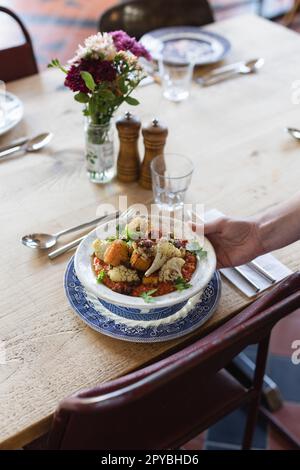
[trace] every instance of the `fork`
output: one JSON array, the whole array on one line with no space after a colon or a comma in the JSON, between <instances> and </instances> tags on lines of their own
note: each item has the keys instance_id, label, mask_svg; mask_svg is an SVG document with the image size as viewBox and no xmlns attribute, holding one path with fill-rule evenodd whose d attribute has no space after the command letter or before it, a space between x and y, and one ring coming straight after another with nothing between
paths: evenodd
<instances>
[{"instance_id":1,"label":"fork","mask_svg":"<svg viewBox=\"0 0 300 470\"><path fill-rule=\"evenodd\" d=\"M81 242L83 240L84 240L87 235L85 235L81 237L68 243L61 247L51 252L49 252L48 256L51 260L78 246ZM129 218L135 214L135 210L134 209L129 207L128 209L121 214L118 211L112 215L108 215L102 222L103 223L107 222L111 220L115 217L119 220L124 218L124 220Z\"/></svg>"}]
</instances>

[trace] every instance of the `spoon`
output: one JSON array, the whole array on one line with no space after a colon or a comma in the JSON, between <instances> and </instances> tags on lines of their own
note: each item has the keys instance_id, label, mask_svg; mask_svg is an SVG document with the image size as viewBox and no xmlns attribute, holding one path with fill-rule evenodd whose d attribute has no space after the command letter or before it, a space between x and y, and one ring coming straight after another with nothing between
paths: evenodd
<instances>
[{"instance_id":1,"label":"spoon","mask_svg":"<svg viewBox=\"0 0 300 470\"><path fill-rule=\"evenodd\" d=\"M300 139L300 129L288 127L287 128L286 126L285 131L291 135L294 139L299 141Z\"/></svg>"},{"instance_id":2,"label":"spoon","mask_svg":"<svg viewBox=\"0 0 300 470\"><path fill-rule=\"evenodd\" d=\"M95 225L100 221L105 218L108 220L117 216L119 212L108 215L110 216L102 216L95 219L91 221L69 228L63 230L54 234L36 233L31 234L23 236L21 240L24 245L31 248L47 249L52 247L56 244L58 239L63 235L67 234Z\"/></svg>"},{"instance_id":3,"label":"spoon","mask_svg":"<svg viewBox=\"0 0 300 470\"><path fill-rule=\"evenodd\" d=\"M196 78L196 82L204 86L208 86L238 75L245 75L255 73L264 65L264 60L265 59L261 58L251 60L228 65L217 69L201 77Z\"/></svg>"},{"instance_id":4,"label":"spoon","mask_svg":"<svg viewBox=\"0 0 300 470\"><path fill-rule=\"evenodd\" d=\"M54 134L50 133L42 133L30 139L29 140L22 144L14 145L14 146L4 150L0 152L0 159L4 158L5 157L10 156L15 153L20 151L29 152L34 152L39 150L48 144L51 140Z\"/></svg>"}]
</instances>

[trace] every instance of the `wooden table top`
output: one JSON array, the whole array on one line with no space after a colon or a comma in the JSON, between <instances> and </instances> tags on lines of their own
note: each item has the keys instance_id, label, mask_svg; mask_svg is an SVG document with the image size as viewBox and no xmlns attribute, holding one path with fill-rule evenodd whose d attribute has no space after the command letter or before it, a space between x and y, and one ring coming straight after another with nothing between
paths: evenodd
<instances>
[{"instance_id":1,"label":"wooden table top","mask_svg":"<svg viewBox=\"0 0 300 470\"><path fill-rule=\"evenodd\" d=\"M48 71L37 76L9 84L8 89L20 97L25 106L25 116L20 125L0 140L0 145L20 135L33 135L41 131L51 131L56 135L52 143L41 152L1 162L0 167L1 262L0 281L0 339L6 355L6 364L0 364L0 448L18 448L47 431L54 411L59 401L76 390L118 377L155 359L178 344L180 340L156 344L134 344L111 339L88 328L72 311L63 291L63 275L70 253L50 262L45 254L24 247L19 241L22 235L36 231L51 233L94 217L99 202L117 202L117 195L126 193L130 203L148 201L152 194L135 184L125 185L115 181L105 186L94 185L86 178L83 145L83 120L80 107L62 85L64 77L57 71ZM135 93L142 104L135 110L144 122L157 117L167 123L169 130L167 150L185 154L193 158L196 168L186 202L204 203L207 208L215 208L234 216L247 216L279 202L299 191L300 171L300 146L283 132L284 126L299 126L300 107L292 103L292 83L300 77L300 62L294 59L300 56L300 38L297 34L265 20L247 15L211 25L208 29L225 35L233 45L226 62L263 56L266 62L259 74L235 79L205 89L193 84L191 99L177 105L163 99L160 85L154 84L140 89ZM212 319L196 333L203 334L217 326L247 304L248 300L224 281L220 305ZM277 253L278 257L292 269L298 269L300 257L300 242Z\"/></svg>"}]
</instances>

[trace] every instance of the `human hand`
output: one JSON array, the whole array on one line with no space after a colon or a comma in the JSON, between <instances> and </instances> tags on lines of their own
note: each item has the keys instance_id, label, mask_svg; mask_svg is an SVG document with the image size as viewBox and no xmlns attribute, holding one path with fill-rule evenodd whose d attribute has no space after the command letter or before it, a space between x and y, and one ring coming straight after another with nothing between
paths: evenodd
<instances>
[{"instance_id":1,"label":"human hand","mask_svg":"<svg viewBox=\"0 0 300 470\"><path fill-rule=\"evenodd\" d=\"M211 242L216 252L218 265L218 268L234 266L238 266L247 262L264 253L264 251L259 233L259 225L255 219L247 219L243 220L233 219L225 217L221 217L209 223L205 223L204 232L207 237Z\"/></svg>"}]
</instances>

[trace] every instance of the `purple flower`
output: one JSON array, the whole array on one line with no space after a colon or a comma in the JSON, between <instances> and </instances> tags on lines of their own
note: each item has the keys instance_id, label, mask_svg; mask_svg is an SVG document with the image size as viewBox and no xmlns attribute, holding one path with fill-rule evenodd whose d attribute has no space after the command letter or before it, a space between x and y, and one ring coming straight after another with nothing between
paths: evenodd
<instances>
[{"instance_id":1,"label":"purple flower","mask_svg":"<svg viewBox=\"0 0 300 470\"><path fill-rule=\"evenodd\" d=\"M75 92L80 91L78 92L88 93L89 91L85 84L85 83L80 74L81 71L87 71L92 75L94 80L96 84L107 81L107 82L111 82L115 80L116 76L116 71L113 66L111 62L103 60L95 59L81 59L78 63L71 66L66 77L64 84L68 87Z\"/></svg>"},{"instance_id":2,"label":"purple flower","mask_svg":"<svg viewBox=\"0 0 300 470\"><path fill-rule=\"evenodd\" d=\"M119 51L129 51L133 54L138 57L143 57L148 60L151 60L151 56L145 47L134 38L129 36L126 32L121 30L117 31L109 32L113 38L114 44L118 52Z\"/></svg>"},{"instance_id":3,"label":"purple flower","mask_svg":"<svg viewBox=\"0 0 300 470\"><path fill-rule=\"evenodd\" d=\"M65 86L70 88L72 91L77 92L88 93L88 89L85 84L80 74L81 70L82 70L80 66L81 65L72 65L68 72L66 77L64 83Z\"/></svg>"}]
</instances>

